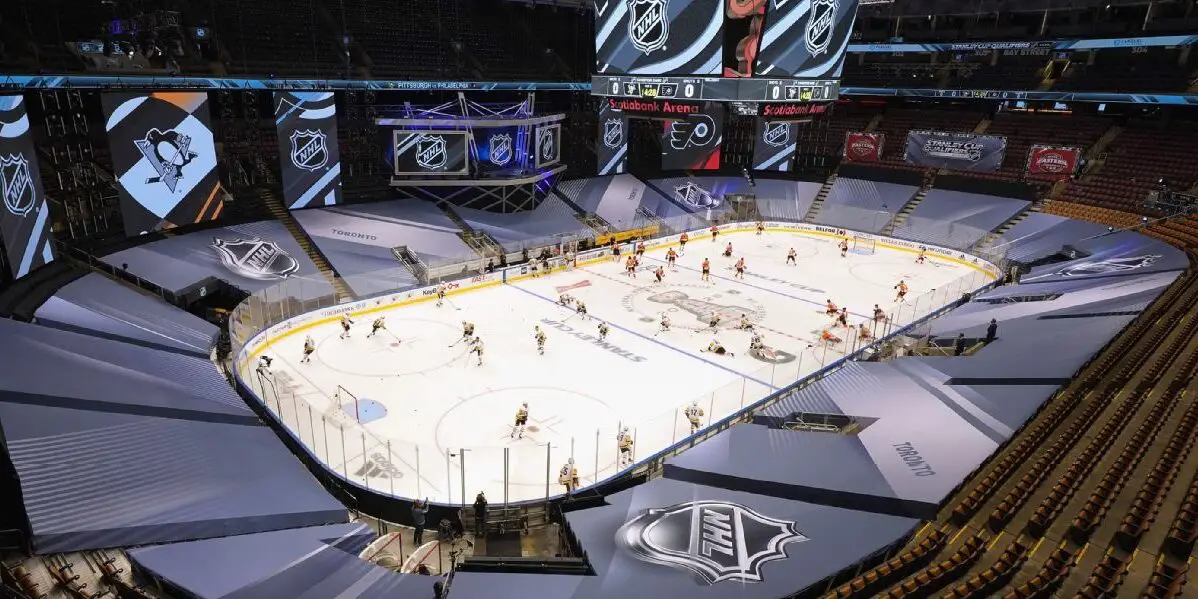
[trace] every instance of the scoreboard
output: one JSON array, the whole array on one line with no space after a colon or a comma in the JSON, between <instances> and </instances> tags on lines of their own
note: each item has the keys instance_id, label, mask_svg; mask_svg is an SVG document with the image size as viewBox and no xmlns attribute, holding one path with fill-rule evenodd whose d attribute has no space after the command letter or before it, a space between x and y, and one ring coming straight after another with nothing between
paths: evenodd
<instances>
[{"instance_id":1,"label":"scoreboard","mask_svg":"<svg viewBox=\"0 0 1198 599\"><path fill-rule=\"evenodd\" d=\"M619 98L706 101L767 102L789 103L802 102L828 102L838 99L840 86L838 80L696 77L672 76L615 76L595 75L592 79L592 95Z\"/></svg>"}]
</instances>

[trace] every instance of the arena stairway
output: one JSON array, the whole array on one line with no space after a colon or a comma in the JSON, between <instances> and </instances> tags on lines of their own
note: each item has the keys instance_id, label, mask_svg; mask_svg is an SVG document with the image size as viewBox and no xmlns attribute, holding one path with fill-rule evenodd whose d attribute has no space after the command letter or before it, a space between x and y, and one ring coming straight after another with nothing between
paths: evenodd
<instances>
[{"instance_id":1,"label":"arena stairway","mask_svg":"<svg viewBox=\"0 0 1198 599\"><path fill-rule=\"evenodd\" d=\"M320 272L327 278L339 298L354 299L357 297L320 251L313 241L292 216L280 197L270 190L262 194L262 200L274 218L283 224Z\"/></svg>"},{"instance_id":2,"label":"arena stairway","mask_svg":"<svg viewBox=\"0 0 1198 599\"><path fill-rule=\"evenodd\" d=\"M974 247L979 248L985 248L992 247L1001 237L1004 233L1028 217L1027 216L1037 208L1037 203L1031 204L985 235Z\"/></svg>"},{"instance_id":3,"label":"arena stairway","mask_svg":"<svg viewBox=\"0 0 1198 599\"><path fill-rule=\"evenodd\" d=\"M911 199L898 211L887 226L882 229L881 234L888 236L892 235L895 230L904 223L910 214L922 201L930 189L929 183L921 186Z\"/></svg>"},{"instance_id":4,"label":"arena stairway","mask_svg":"<svg viewBox=\"0 0 1198 599\"><path fill-rule=\"evenodd\" d=\"M454 211L451 203L444 201L438 201L435 205L455 224L462 230L456 235L480 257L494 257L505 253L500 244L487 232L473 228Z\"/></svg>"},{"instance_id":5,"label":"arena stairway","mask_svg":"<svg viewBox=\"0 0 1198 599\"><path fill-rule=\"evenodd\" d=\"M803 219L803 222L814 224L817 216L824 203L837 179L837 175L834 171L825 181L812 204Z\"/></svg>"}]
</instances>

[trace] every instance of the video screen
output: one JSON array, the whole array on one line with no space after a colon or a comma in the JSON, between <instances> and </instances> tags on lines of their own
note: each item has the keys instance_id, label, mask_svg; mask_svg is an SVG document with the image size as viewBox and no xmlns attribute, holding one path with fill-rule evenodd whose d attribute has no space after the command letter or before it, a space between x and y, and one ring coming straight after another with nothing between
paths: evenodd
<instances>
[{"instance_id":1,"label":"video screen","mask_svg":"<svg viewBox=\"0 0 1198 599\"><path fill-rule=\"evenodd\" d=\"M476 164L481 172L489 172L513 170L523 170L527 164L526 135L522 135L519 127L494 127L496 128L475 129Z\"/></svg>"},{"instance_id":2,"label":"video screen","mask_svg":"<svg viewBox=\"0 0 1198 599\"><path fill-rule=\"evenodd\" d=\"M712 170L720 168L721 158L722 132L724 127L725 110L723 105L715 102L704 103L702 112L690 115L684 119L663 121L662 156L662 170Z\"/></svg>"},{"instance_id":3,"label":"video screen","mask_svg":"<svg viewBox=\"0 0 1198 599\"><path fill-rule=\"evenodd\" d=\"M469 171L468 146L468 131L415 131L395 130L393 134L393 154L394 174L412 176L466 175Z\"/></svg>"},{"instance_id":4,"label":"video screen","mask_svg":"<svg viewBox=\"0 0 1198 599\"><path fill-rule=\"evenodd\" d=\"M808 78L812 79L839 78L843 67L844 55L850 41L858 6L858 0L769 0L757 61L755 76Z\"/></svg>"},{"instance_id":5,"label":"video screen","mask_svg":"<svg viewBox=\"0 0 1198 599\"><path fill-rule=\"evenodd\" d=\"M787 121L779 121L773 122L758 118L753 158L753 169L764 171L790 171L797 146L797 124Z\"/></svg>"},{"instance_id":6,"label":"video screen","mask_svg":"<svg viewBox=\"0 0 1198 599\"><path fill-rule=\"evenodd\" d=\"M599 130L596 141L596 154L598 158L598 175L609 175L620 174L625 171L628 157L628 130L629 124L627 116L620 111L610 108L608 103L603 103L599 111L598 126Z\"/></svg>"},{"instance_id":7,"label":"video screen","mask_svg":"<svg viewBox=\"0 0 1198 599\"><path fill-rule=\"evenodd\" d=\"M23 95L0 96L0 185L3 192L5 208L0 214L0 237L4 244L5 253L13 278L19 278L54 259L50 210L42 184L32 135Z\"/></svg>"},{"instance_id":8,"label":"video screen","mask_svg":"<svg viewBox=\"0 0 1198 599\"><path fill-rule=\"evenodd\" d=\"M290 209L341 204L341 173L335 100L332 92L284 92L275 92L275 118L280 148L280 158L285 200Z\"/></svg>"},{"instance_id":9,"label":"video screen","mask_svg":"<svg viewBox=\"0 0 1198 599\"><path fill-rule=\"evenodd\" d=\"M595 3L596 25L596 74L667 75L720 75L723 67L725 8L725 0L599 0Z\"/></svg>"},{"instance_id":10,"label":"video screen","mask_svg":"<svg viewBox=\"0 0 1198 599\"><path fill-rule=\"evenodd\" d=\"M561 161L560 160L561 124L542 125L536 129L535 160L537 168L553 165Z\"/></svg>"}]
</instances>

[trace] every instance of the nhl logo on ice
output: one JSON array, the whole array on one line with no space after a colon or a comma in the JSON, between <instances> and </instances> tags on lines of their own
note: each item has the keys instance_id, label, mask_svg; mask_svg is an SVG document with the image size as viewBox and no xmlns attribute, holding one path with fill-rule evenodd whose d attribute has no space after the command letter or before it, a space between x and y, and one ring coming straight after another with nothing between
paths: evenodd
<instances>
[{"instance_id":1,"label":"nhl logo on ice","mask_svg":"<svg viewBox=\"0 0 1198 599\"><path fill-rule=\"evenodd\" d=\"M498 166L504 166L510 162L513 156L513 143L510 134L498 134L492 135L489 139L489 161Z\"/></svg>"},{"instance_id":2,"label":"nhl logo on ice","mask_svg":"<svg viewBox=\"0 0 1198 599\"><path fill-rule=\"evenodd\" d=\"M667 0L628 0L629 12L629 37L632 44L636 49L647 55L664 47L668 38L668 19L666 13Z\"/></svg>"},{"instance_id":3,"label":"nhl logo on ice","mask_svg":"<svg viewBox=\"0 0 1198 599\"><path fill-rule=\"evenodd\" d=\"M789 140L791 131L790 123L786 122L766 122L763 134L763 139L766 144L773 147L781 147L787 144Z\"/></svg>"},{"instance_id":4,"label":"nhl logo on ice","mask_svg":"<svg viewBox=\"0 0 1198 599\"><path fill-rule=\"evenodd\" d=\"M808 540L797 529L796 523L768 517L742 505L721 501L694 501L659 509L650 509L624 524L617 533L617 542L640 560L690 571L710 585L722 582L754 583L763 581L762 566L768 562L787 558L785 549L788 544Z\"/></svg>"},{"instance_id":5,"label":"nhl logo on ice","mask_svg":"<svg viewBox=\"0 0 1198 599\"><path fill-rule=\"evenodd\" d=\"M829 49L834 30L834 24L838 5L837 0L813 0L805 32L805 44L808 51L813 57L826 53Z\"/></svg>"},{"instance_id":6,"label":"nhl logo on ice","mask_svg":"<svg viewBox=\"0 0 1198 599\"><path fill-rule=\"evenodd\" d=\"M327 140L325 134L319 130L298 130L293 132L290 138L291 144L291 160L294 166L303 170L314 171L323 167L328 161Z\"/></svg>"},{"instance_id":7,"label":"nhl logo on ice","mask_svg":"<svg viewBox=\"0 0 1198 599\"><path fill-rule=\"evenodd\" d=\"M223 265L234 273L251 279L262 280L284 279L298 271L299 265L297 261L279 247L276 243L258 238L227 240L216 238L211 246L216 252Z\"/></svg>"},{"instance_id":8,"label":"nhl logo on ice","mask_svg":"<svg viewBox=\"0 0 1198 599\"><path fill-rule=\"evenodd\" d=\"M0 181L3 187L3 193L6 209L15 216L24 217L32 211L36 202L36 192L32 179L28 160L21 154L12 154L0 158Z\"/></svg>"},{"instance_id":9,"label":"nhl logo on ice","mask_svg":"<svg viewBox=\"0 0 1198 599\"><path fill-rule=\"evenodd\" d=\"M621 120L612 118L605 121L604 126L603 142L606 147L613 149L621 145L623 141L623 124Z\"/></svg>"},{"instance_id":10,"label":"nhl logo on ice","mask_svg":"<svg viewBox=\"0 0 1198 599\"><path fill-rule=\"evenodd\" d=\"M446 144L445 137L438 135L422 135L418 140L416 146L416 162L422 168L432 170L439 169L445 166L447 161Z\"/></svg>"}]
</instances>

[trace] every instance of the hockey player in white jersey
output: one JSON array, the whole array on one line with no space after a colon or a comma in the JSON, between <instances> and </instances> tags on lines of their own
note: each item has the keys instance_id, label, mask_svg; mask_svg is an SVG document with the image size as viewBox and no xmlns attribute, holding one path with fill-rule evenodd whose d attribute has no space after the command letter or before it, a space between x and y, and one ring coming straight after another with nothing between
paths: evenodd
<instances>
[{"instance_id":1,"label":"hockey player in white jersey","mask_svg":"<svg viewBox=\"0 0 1198 599\"><path fill-rule=\"evenodd\" d=\"M699 406L697 401L695 401L684 410L684 415L688 420L691 426L690 434L695 434L701 427L701 419L705 414L703 409Z\"/></svg>"},{"instance_id":2,"label":"hockey player in white jersey","mask_svg":"<svg viewBox=\"0 0 1198 599\"><path fill-rule=\"evenodd\" d=\"M348 339L350 336L350 332L353 322L347 314L343 314L340 321L342 332L340 336L341 339Z\"/></svg>"},{"instance_id":3,"label":"hockey player in white jersey","mask_svg":"<svg viewBox=\"0 0 1198 599\"><path fill-rule=\"evenodd\" d=\"M617 443L619 451L619 467L622 468L632 464L633 456L632 452L634 440L628 426L624 426L617 438Z\"/></svg>"}]
</instances>

